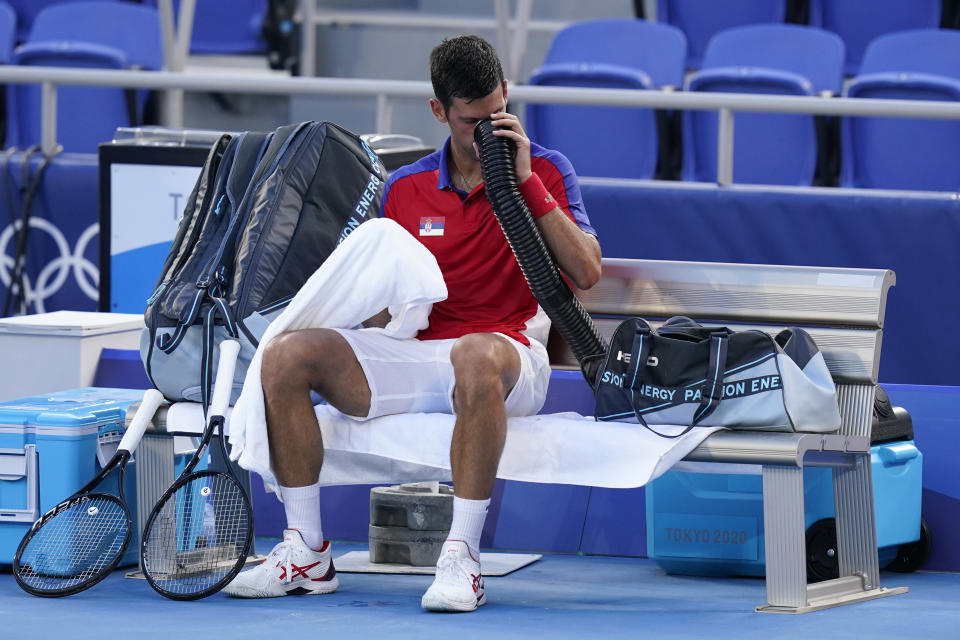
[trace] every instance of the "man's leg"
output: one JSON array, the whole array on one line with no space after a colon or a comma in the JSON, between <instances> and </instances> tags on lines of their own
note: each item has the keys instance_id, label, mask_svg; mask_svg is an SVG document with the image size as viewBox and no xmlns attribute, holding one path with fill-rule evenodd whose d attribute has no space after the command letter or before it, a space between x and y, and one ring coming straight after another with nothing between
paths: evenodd
<instances>
[{"instance_id":1,"label":"man's leg","mask_svg":"<svg viewBox=\"0 0 960 640\"><path fill-rule=\"evenodd\" d=\"M265 402L268 433L273 464L277 479L281 486L299 487L317 483L323 459L323 443L310 395L311 390L317 391L329 403L345 414L359 416L367 415L370 403L370 390L360 365L351 347L338 332L327 329L307 329L278 335L264 350L261 378Z\"/></svg>"},{"instance_id":2,"label":"man's leg","mask_svg":"<svg viewBox=\"0 0 960 640\"><path fill-rule=\"evenodd\" d=\"M451 445L451 463L456 494L464 499L483 500L490 497L506 435L506 412L504 401L520 375L521 362L515 348L503 337L493 334L470 334L458 340L450 352L456 383L453 401L457 415Z\"/></svg>"},{"instance_id":3,"label":"man's leg","mask_svg":"<svg viewBox=\"0 0 960 640\"><path fill-rule=\"evenodd\" d=\"M243 597L269 597L293 594L328 593L336 590L338 586L329 543L323 540L319 500L319 475L323 460L323 441L310 396L310 390L317 390L333 407L352 415L366 415L370 402L370 391L365 376L353 351L341 335L334 331L323 329L308 329L282 334L271 341L264 350L261 377L266 409L267 427L273 466L279 484L287 521L284 539L261 565L238 576L225 590L228 594Z\"/></svg>"},{"instance_id":4,"label":"man's leg","mask_svg":"<svg viewBox=\"0 0 960 640\"><path fill-rule=\"evenodd\" d=\"M313 389L338 410L351 415L366 415L370 402L370 390L357 358L349 345L339 333L325 329L309 329L281 334L270 342L264 351L261 378L265 402L268 434L273 465L285 507L289 527L298 529L309 547L318 548L323 542L320 519L318 479L323 461L323 442L310 394Z\"/></svg>"},{"instance_id":5,"label":"man's leg","mask_svg":"<svg viewBox=\"0 0 960 640\"><path fill-rule=\"evenodd\" d=\"M451 350L450 356L456 383L453 400L456 418L451 444L451 464L455 494L453 519L447 540L442 549L435 582L423 597L422 606L427 609L446 611L471 611L486 601L479 563L479 542L505 440L507 415L505 400L521 374L521 361L515 347L504 338L493 334L470 334L459 339Z\"/></svg>"}]
</instances>

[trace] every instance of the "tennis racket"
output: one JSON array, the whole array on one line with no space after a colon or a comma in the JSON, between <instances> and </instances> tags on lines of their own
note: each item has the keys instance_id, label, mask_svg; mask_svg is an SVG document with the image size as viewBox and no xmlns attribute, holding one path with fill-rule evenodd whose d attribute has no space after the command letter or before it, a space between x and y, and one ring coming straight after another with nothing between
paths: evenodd
<instances>
[{"instance_id":1,"label":"tennis racket","mask_svg":"<svg viewBox=\"0 0 960 640\"><path fill-rule=\"evenodd\" d=\"M226 472L211 470L194 471L215 431L219 431L219 439L224 461L228 459L223 430L224 416L231 393L239 343L231 339L220 343L220 354L208 421L198 448L178 478L155 505L145 525L141 546L141 563L144 574L150 585L163 596L177 600L195 600L215 593L232 580L243 567L253 542L253 520L249 497L235 477L228 462Z\"/></svg>"},{"instance_id":2,"label":"tennis racket","mask_svg":"<svg viewBox=\"0 0 960 640\"><path fill-rule=\"evenodd\" d=\"M152 389L146 392L129 428L125 432L114 456L88 484L43 515L24 536L16 552L13 562L13 571L17 582L26 592L39 596L53 597L70 595L85 590L103 579L114 569L127 548L132 534L132 520L124 495L124 472L130 458L163 398L159 391ZM118 467L118 497L109 493L92 491Z\"/></svg>"}]
</instances>

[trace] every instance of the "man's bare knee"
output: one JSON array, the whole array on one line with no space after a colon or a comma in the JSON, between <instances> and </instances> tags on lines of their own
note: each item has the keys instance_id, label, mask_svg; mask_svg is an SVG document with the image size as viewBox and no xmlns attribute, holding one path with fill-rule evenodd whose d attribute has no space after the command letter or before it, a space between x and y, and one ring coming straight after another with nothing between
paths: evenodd
<instances>
[{"instance_id":1,"label":"man's bare knee","mask_svg":"<svg viewBox=\"0 0 960 640\"><path fill-rule=\"evenodd\" d=\"M495 393L505 399L519 377L520 369L520 359L514 348L504 338L491 334L469 334L458 339L451 350L450 356L454 369L456 384L454 397L455 403L461 400L468 400L465 396L484 395Z\"/></svg>"},{"instance_id":2,"label":"man's bare knee","mask_svg":"<svg viewBox=\"0 0 960 640\"><path fill-rule=\"evenodd\" d=\"M261 375L261 383L268 402L296 393L301 394L316 391L330 404L339 410L350 415L363 416L369 411L370 401L369 386L358 360L347 340L336 331L328 329L305 329L281 334L274 339L265 347Z\"/></svg>"},{"instance_id":3,"label":"man's bare knee","mask_svg":"<svg viewBox=\"0 0 960 640\"><path fill-rule=\"evenodd\" d=\"M296 385L296 379L303 377L302 370L304 365L302 355L298 355L297 343L299 342L296 332L281 333L268 343L264 350L261 368L261 383L265 392L277 386L288 387L292 384Z\"/></svg>"},{"instance_id":4,"label":"man's bare knee","mask_svg":"<svg viewBox=\"0 0 960 640\"><path fill-rule=\"evenodd\" d=\"M268 343L264 350L261 372L261 383L265 391L276 389L290 391L322 387L324 383L323 372L329 370L322 364L335 356L342 338L335 332L325 329L292 331L280 334Z\"/></svg>"}]
</instances>

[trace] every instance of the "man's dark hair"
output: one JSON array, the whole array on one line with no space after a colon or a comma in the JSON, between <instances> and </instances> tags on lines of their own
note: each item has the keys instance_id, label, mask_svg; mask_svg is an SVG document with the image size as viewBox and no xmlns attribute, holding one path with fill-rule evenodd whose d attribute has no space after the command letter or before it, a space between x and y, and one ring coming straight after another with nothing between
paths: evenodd
<instances>
[{"instance_id":1,"label":"man's dark hair","mask_svg":"<svg viewBox=\"0 0 960 640\"><path fill-rule=\"evenodd\" d=\"M490 44L480 37L473 35L465 35L452 38L445 39L432 50L430 56L430 66L431 80L436 98L443 104L444 112L448 110L454 98L461 98L468 102L488 95L501 85L504 79L502 68L496 52Z\"/></svg>"}]
</instances>

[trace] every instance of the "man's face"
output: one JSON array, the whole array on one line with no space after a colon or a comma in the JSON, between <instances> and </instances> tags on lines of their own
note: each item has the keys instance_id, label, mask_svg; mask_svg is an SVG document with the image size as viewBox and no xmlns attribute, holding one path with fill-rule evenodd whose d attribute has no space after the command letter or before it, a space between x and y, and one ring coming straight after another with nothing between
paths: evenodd
<instances>
[{"instance_id":1,"label":"man's face","mask_svg":"<svg viewBox=\"0 0 960 640\"><path fill-rule=\"evenodd\" d=\"M506 87L502 85L486 96L469 102L461 98L454 98L448 110L443 114L442 106L438 101L432 99L431 104L434 114L440 121L448 124L451 135L451 144L457 146L459 150L470 157L477 157L473 148L474 139L473 134L475 126L478 122L497 112L506 111Z\"/></svg>"}]
</instances>

